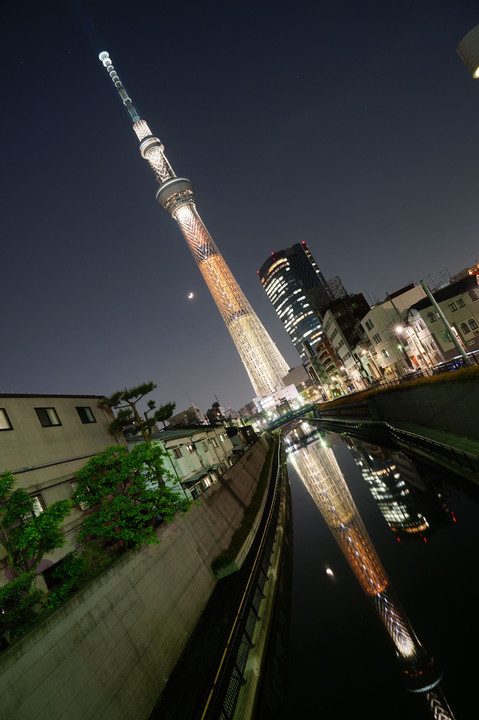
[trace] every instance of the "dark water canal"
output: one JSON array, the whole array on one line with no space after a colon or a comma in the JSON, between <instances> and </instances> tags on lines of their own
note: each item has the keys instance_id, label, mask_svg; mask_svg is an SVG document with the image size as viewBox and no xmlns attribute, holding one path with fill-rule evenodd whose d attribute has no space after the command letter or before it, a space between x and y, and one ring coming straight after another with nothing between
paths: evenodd
<instances>
[{"instance_id":1,"label":"dark water canal","mask_svg":"<svg viewBox=\"0 0 479 720\"><path fill-rule=\"evenodd\" d=\"M451 718L462 720L479 717L474 697L479 684L479 489L460 479L418 464L394 448L317 433L311 427L304 430L312 433L288 455L289 474L292 488L294 527L294 559L290 661L285 718L365 718L372 720Z\"/></svg>"}]
</instances>

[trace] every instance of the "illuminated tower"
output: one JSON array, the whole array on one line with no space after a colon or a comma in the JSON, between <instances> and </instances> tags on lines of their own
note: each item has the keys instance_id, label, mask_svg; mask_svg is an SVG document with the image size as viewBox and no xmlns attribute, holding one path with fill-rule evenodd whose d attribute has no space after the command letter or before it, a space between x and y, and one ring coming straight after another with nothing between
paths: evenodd
<instances>
[{"instance_id":1,"label":"illuminated tower","mask_svg":"<svg viewBox=\"0 0 479 720\"><path fill-rule=\"evenodd\" d=\"M157 201L178 223L235 344L258 397L263 397L283 386L282 379L288 372L289 368L241 290L197 212L192 185L188 179L176 176L164 153L164 146L157 137L153 135L145 120L141 118L128 95L114 68L107 52L101 52L99 57L116 87L133 123L133 128L140 142L140 154L149 163L160 186L156 194Z\"/></svg>"},{"instance_id":2,"label":"illuminated tower","mask_svg":"<svg viewBox=\"0 0 479 720\"><path fill-rule=\"evenodd\" d=\"M439 685L442 675L437 669L433 660L420 643L392 588L386 573L364 526L332 450L320 441L297 450L288 456L316 504L366 595L372 599L378 614L395 648L407 689L415 693L423 693L434 718L445 720L453 720L453 715Z\"/></svg>"}]
</instances>

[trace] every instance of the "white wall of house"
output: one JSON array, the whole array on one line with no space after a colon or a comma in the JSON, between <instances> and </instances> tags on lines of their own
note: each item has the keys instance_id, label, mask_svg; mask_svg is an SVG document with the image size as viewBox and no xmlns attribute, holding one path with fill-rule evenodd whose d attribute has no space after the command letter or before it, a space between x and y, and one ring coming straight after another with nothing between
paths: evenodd
<instances>
[{"instance_id":1,"label":"white wall of house","mask_svg":"<svg viewBox=\"0 0 479 720\"><path fill-rule=\"evenodd\" d=\"M383 370L386 377L396 377L416 369L418 365L412 359L413 352L411 346L398 327L403 325L409 308L415 303L425 297L425 292L421 286L416 286L393 298L373 307L360 323L376 354L376 362Z\"/></svg>"},{"instance_id":2,"label":"white wall of house","mask_svg":"<svg viewBox=\"0 0 479 720\"><path fill-rule=\"evenodd\" d=\"M479 287L477 291L464 291L438 303L440 308L456 335L465 351L469 352L479 350ZM458 354L456 347L447 338L444 325L436 313L435 308L431 305L419 311L422 320L440 351L444 359L450 359Z\"/></svg>"},{"instance_id":3,"label":"white wall of house","mask_svg":"<svg viewBox=\"0 0 479 720\"><path fill-rule=\"evenodd\" d=\"M234 448L223 426L205 426L200 428L186 429L177 428L153 434L152 439L153 444L161 446L166 453L165 466L174 478L180 482L187 495L194 497L202 492L209 485L217 480L217 476L222 474L231 466L234 453ZM129 440L130 447L142 441L142 438L134 437ZM192 493L193 486L197 489Z\"/></svg>"},{"instance_id":4,"label":"white wall of house","mask_svg":"<svg viewBox=\"0 0 479 720\"><path fill-rule=\"evenodd\" d=\"M124 438L113 434L108 426L113 418L112 412L98 406L99 396L41 395L19 395L1 394L0 399L0 473L10 470L15 475L18 485L36 499L36 506L38 510L57 501L71 497L73 481L77 472L86 464L91 457L101 452L108 446L117 444L126 445ZM75 540L81 521L82 513L75 509L66 520L63 527L66 537L66 545L45 557L40 566L41 570L56 562L74 547ZM6 580L0 570L0 586ZM0 548L0 565L4 556Z\"/></svg>"}]
</instances>

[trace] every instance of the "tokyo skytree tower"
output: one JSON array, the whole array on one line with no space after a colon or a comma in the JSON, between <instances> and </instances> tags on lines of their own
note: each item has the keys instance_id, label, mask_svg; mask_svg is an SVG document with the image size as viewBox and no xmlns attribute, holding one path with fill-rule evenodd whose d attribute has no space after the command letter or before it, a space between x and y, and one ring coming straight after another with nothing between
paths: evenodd
<instances>
[{"instance_id":1,"label":"tokyo skytree tower","mask_svg":"<svg viewBox=\"0 0 479 720\"><path fill-rule=\"evenodd\" d=\"M454 720L454 716L439 684L442 676L433 659L419 641L391 585L390 581L370 539L332 450L319 441L290 453L289 458L321 513L363 590L370 598L394 646L401 668L402 678L407 689L412 692L422 694L434 720Z\"/></svg>"},{"instance_id":2,"label":"tokyo skytree tower","mask_svg":"<svg viewBox=\"0 0 479 720\"><path fill-rule=\"evenodd\" d=\"M149 163L160 186L156 194L157 201L178 223L235 344L258 398L266 396L283 386L282 378L288 373L289 368L246 298L211 237L197 212L192 184L188 179L176 176L164 152L164 146L151 131L145 120L141 118L128 95L106 51L98 55L109 74L131 118L134 130L140 142L140 154Z\"/></svg>"}]
</instances>

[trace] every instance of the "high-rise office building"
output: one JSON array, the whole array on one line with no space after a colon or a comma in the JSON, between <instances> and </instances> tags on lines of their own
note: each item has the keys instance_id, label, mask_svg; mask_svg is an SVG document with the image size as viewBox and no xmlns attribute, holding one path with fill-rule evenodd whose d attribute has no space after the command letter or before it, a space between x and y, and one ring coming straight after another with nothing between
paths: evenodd
<instances>
[{"instance_id":1,"label":"high-rise office building","mask_svg":"<svg viewBox=\"0 0 479 720\"><path fill-rule=\"evenodd\" d=\"M145 120L141 118L122 84L107 52L102 52L99 57L116 88L133 124L133 128L140 142L140 154L149 164L159 185L156 195L157 202L177 221L180 228L236 346L258 398L268 396L283 386L282 378L287 374L289 367L244 295L197 212L192 183L184 177L177 177L164 153L164 147L160 140L153 134Z\"/></svg>"},{"instance_id":2,"label":"high-rise office building","mask_svg":"<svg viewBox=\"0 0 479 720\"><path fill-rule=\"evenodd\" d=\"M289 248L272 253L270 258L263 264L258 272L259 278L266 292L303 362L307 362L308 358L303 343L307 342L312 346L322 338L323 334L320 322L308 295L314 293L317 305L325 307L332 301L333 295L305 242L295 244Z\"/></svg>"}]
</instances>

